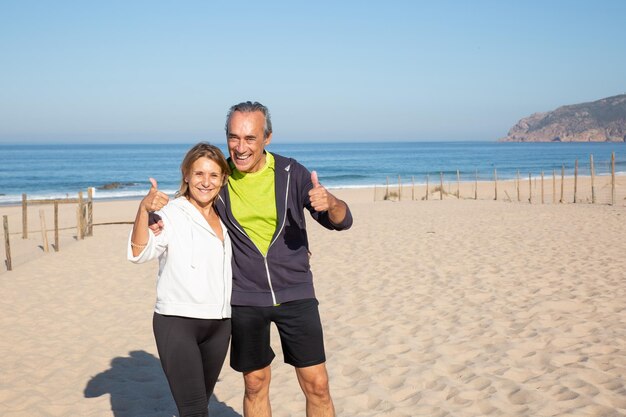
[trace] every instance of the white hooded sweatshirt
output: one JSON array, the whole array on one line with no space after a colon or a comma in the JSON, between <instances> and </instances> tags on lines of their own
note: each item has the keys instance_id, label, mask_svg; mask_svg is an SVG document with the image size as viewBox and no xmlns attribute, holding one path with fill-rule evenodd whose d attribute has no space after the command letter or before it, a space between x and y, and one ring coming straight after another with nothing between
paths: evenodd
<instances>
[{"instance_id":1,"label":"white hooded sweatshirt","mask_svg":"<svg viewBox=\"0 0 626 417\"><path fill-rule=\"evenodd\" d=\"M231 308L232 272L231 263L232 255L231 242L226 228L220 220L224 237L223 243L217 236L200 212L185 197L180 197L168 203L159 213L164 223L163 231L156 237L150 230L148 244L138 256L133 256L129 238L127 254L128 260L135 263L142 263L159 257L159 269L157 281L157 296L155 311L160 314L205 319L222 319L231 317Z\"/></svg>"}]
</instances>

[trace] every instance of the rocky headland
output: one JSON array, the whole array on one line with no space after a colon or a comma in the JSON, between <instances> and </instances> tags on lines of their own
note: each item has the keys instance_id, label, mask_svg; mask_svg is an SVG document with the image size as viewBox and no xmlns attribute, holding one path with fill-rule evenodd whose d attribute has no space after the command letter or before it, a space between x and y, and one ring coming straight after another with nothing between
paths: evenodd
<instances>
[{"instance_id":1,"label":"rocky headland","mask_svg":"<svg viewBox=\"0 0 626 417\"><path fill-rule=\"evenodd\" d=\"M562 106L553 111L542 113L535 113L528 117L522 119L510 129L506 137L499 139L500 142L626 142L626 94L601 99L593 102Z\"/></svg>"}]
</instances>

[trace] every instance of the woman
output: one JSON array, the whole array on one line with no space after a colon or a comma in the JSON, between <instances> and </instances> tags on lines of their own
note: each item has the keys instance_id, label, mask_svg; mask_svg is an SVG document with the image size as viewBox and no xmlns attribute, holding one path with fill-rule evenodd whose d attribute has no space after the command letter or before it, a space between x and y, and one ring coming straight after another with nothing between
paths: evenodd
<instances>
[{"instance_id":1,"label":"woman","mask_svg":"<svg viewBox=\"0 0 626 417\"><path fill-rule=\"evenodd\" d=\"M208 416L208 403L226 355L231 331L231 314L230 299L232 284L231 257L231 242L225 227L218 217L213 204L220 190L226 183L230 169L221 151L216 147L207 143L199 143L188 151L181 165L181 184L174 200L168 203L168 196L158 190L156 181L151 177L152 188L140 203L128 244L128 259L138 264L159 257L159 271L157 281L157 298L153 320L153 328L160 359L181 417L188 416ZM156 237L148 228L149 214L158 210L165 227Z\"/></svg>"}]
</instances>

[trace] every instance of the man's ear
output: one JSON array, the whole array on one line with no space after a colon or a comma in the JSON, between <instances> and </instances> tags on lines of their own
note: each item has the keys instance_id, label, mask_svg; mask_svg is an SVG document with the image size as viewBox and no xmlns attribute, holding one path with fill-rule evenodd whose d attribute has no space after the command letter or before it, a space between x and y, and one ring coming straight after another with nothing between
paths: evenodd
<instances>
[{"instance_id":1,"label":"man's ear","mask_svg":"<svg viewBox=\"0 0 626 417\"><path fill-rule=\"evenodd\" d=\"M264 141L264 145L266 146L270 144L272 137L272 133L271 133L266 137L265 137Z\"/></svg>"}]
</instances>

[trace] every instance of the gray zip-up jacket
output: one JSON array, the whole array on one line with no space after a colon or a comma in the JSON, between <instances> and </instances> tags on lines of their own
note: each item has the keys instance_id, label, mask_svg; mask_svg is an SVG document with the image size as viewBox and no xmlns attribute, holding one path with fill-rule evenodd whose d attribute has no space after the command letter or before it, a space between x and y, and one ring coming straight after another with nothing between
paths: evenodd
<instances>
[{"instance_id":1,"label":"gray zip-up jacket","mask_svg":"<svg viewBox=\"0 0 626 417\"><path fill-rule=\"evenodd\" d=\"M305 207L317 222L328 229L335 230L345 230L352 226L352 217L348 208L345 219L339 224L333 224L330 220L327 212L317 212L312 208L308 195L313 186L310 172L296 161L273 153L275 160L275 193L277 213L277 228L273 236L266 257L262 254L234 217L231 210L228 187L223 187L215 206L223 222L229 230L232 243L233 257L232 265L233 287L231 305L262 306L270 306L290 301L309 298L315 298L315 294L309 262L308 242L304 214Z\"/></svg>"}]
</instances>

